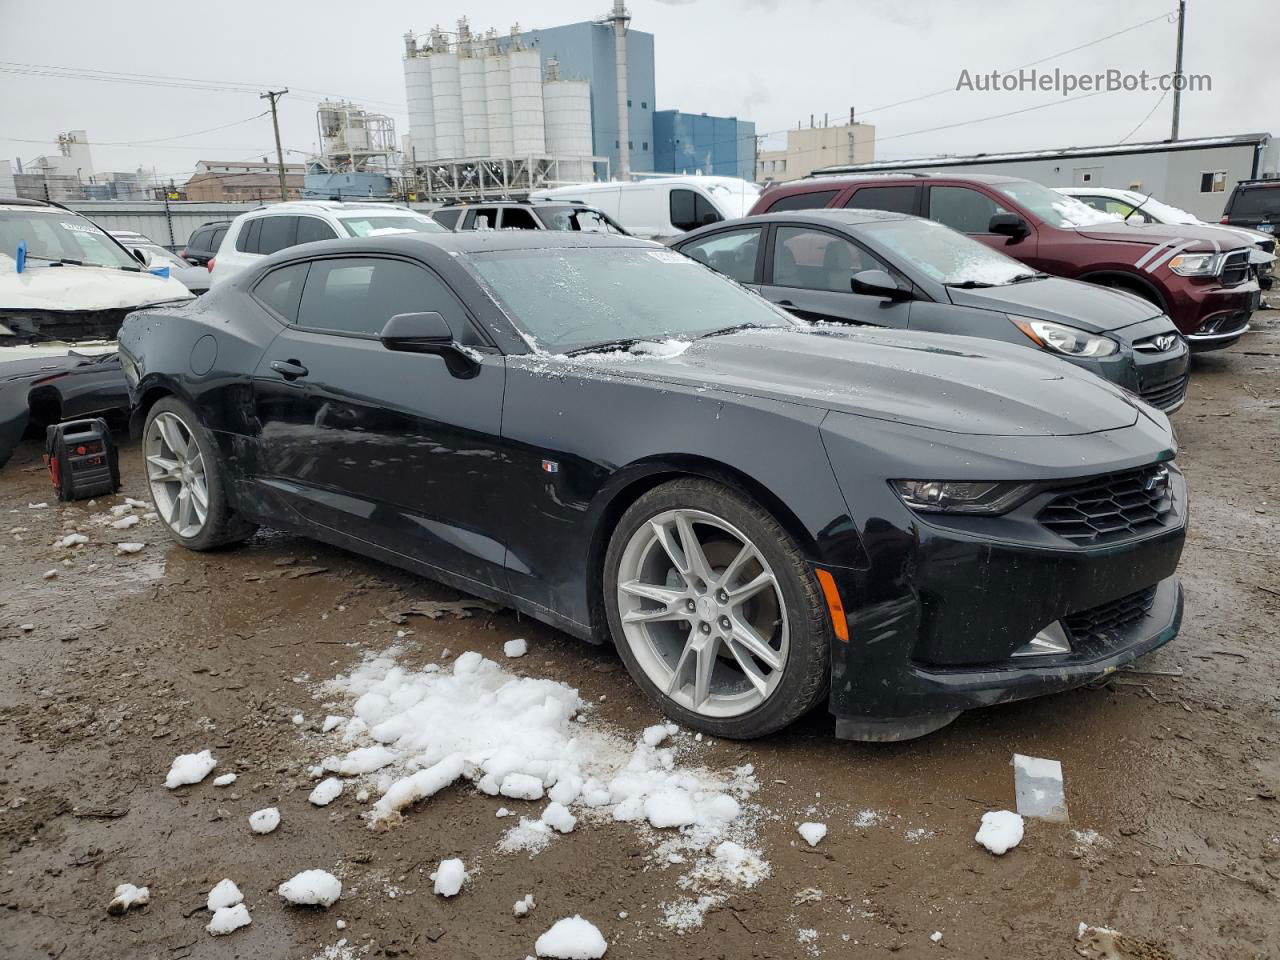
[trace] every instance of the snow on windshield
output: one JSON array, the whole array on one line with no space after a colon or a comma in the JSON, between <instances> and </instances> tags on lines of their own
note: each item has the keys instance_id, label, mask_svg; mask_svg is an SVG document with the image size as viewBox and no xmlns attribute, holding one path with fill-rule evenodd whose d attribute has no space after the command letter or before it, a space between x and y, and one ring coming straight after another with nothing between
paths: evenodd
<instances>
[{"instance_id":1,"label":"snow on windshield","mask_svg":"<svg viewBox=\"0 0 1280 960\"><path fill-rule=\"evenodd\" d=\"M1119 215L1099 210L1084 203L1073 197L1061 196L1059 200L1055 201L1052 205L1053 210L1058 213L1061 220L1060 226L1072 226L1076 227L1121 222L1123 218Z\"/></svg>"},{"instance_id":2,"label":"snow on windshield","mask_svg":"<svg viewBox=\"0 0 1280 960\"><path fill-rule=\"evenodd\" d=\"M1184 210L1152 198L1145 199L1139 198L1141 205L1141 211L1151 215L1157 222L1167 224L1176 224L1195 225L1204 223L1198 218ZM1141 213L1136 217L1131 217L1130 222L1141 219ZM1139 205L1135 201L1135 206Z\"/></svg>"},{"instance_id":3,"label":"snow on windshield","mask_svg":"<svg viewBox=\"0 0 1280 960\"><path fill-rule=\"evenodd\" d=\"M911 218L902 220L887 220L865 225L867 230L889 249L936 281L945 284L961 284L967 282L996 285L1007 284L1017 277L1035 272L1024 264L996 251L969 237L934 221Z\"/></svg>"}]
</instances>

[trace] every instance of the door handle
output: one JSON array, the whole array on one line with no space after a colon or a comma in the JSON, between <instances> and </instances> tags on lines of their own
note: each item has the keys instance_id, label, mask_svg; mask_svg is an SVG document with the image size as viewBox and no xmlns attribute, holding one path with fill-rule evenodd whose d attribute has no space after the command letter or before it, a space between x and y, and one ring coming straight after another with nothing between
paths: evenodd
<instances>
[{"instance_id":1,"label":"door handle","mask_svg":"<svg viewBox=\"0 0 1280 960\"><path fill-rule=\"evenodd\" d=\"M291 381L308 375L308 369L298 361L293 359L282 361L271 361L269 365L271 370L279 374L285 379Z\"/></svg>"}]
</instances>

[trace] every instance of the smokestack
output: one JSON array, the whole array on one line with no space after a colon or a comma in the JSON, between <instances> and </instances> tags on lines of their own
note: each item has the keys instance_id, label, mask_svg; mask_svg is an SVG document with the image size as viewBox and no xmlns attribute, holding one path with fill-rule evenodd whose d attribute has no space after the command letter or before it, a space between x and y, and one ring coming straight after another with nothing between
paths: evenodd
<instances>
[{"instance_id":1,"label":"smokestack","mask_svg":"<svg viewBox=\"0 0 1280 960\"><path fill-rule=\"evenodd\" d=\"M619 128L618 148L619 152L618 176L623 179L630 174L629 143L629 117L627 83L626 32L629 16L622 0L614 0L613 10L610 18L614 31L618 122Z\"/></svg>"}]
</instances>

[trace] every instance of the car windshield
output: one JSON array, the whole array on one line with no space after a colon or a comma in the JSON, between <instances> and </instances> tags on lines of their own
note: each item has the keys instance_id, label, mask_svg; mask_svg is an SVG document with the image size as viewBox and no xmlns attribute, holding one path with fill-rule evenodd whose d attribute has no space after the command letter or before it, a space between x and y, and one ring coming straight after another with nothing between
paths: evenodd
<instances>
[{"instance_id":1,"label":"car windshield","mask_svg":"<svg viewBox=\"0 0 1280 960\"><path fill-rule=\"evenodd\" d=\"M1229 207L1230 216L1280 217L1280 186L1243 188L1238 190Z\"/></svg>"},{"instance_id":2,"label":"car windshield","mask_svg":"<svg viewBox=\"0 0 1280 960\"><path fill-rule=\"evenodd\" d=\"M577 248L569 249L529 249L475 253L464 259L536 348L558 354L616 341L692 338L741 326L782 327L795 325L788 315L754 294L679 253L664 249L632 248Z\"/></svg>"},{"instance_id":3,"label":"car windshield","mask_svg":"<svg viewBox=\"0 0 1280 960\"><path fill-rule=\"evenodd\" d=\"M180 257L157 244L146 243L139 244L137 248L142 250L151 256L157 265L168 265L176 267L187 267L192 266Z\"/></svg>"},{"instance_id":4,"label":"car windshield","mask_svg":"<svg viewBox=\"0 0 1280 960\"><path fill-rule=\"evenodd\" d=\"M25 242L27 257L40 261L65 262L102 267L140 269L140 265L116 242L94 224L69 211L43 209L38 211L0 211L0 253L15 258L19 242Z\"/></svg>"},{"instance_id":5,"label":"car windshield","mask_svg":"<svg viewBox=\"0 0 1280 960\"><path fill-rule=\"evenodd\" d=\"M541 218L548 230L605 233L617 233L621 232L603 214L596 210L567 207L540 210Z\"/></svg>"},{"instance_id":6,"label":"car windshield","mask_svg":"<svg viewBox=\"0 0 1280 960\"><path fill-rule=\"evenodd\" d=\"M1030 211L1052 227L1068 228L1119 222L1122 218L1117 215L1098 210L1073 197L1066 196L1040 184L1028 180L992 184L994 189Z\"/></svg>"},{"instance_id":7,"label":"car windshield","mask_svg":"<svg viewBox=\"0 0 1280 960\"><path fill-rule=\"evenodd\" d=\"M991 249L967 236L934 221L912 218L908 219L877 221L865 224L862 229L902 260L918 269L934 280L947 285L1004 285L1022 277L1034 276L1035 272L1022 263Z\"/></svg>"},{"instance_id":8,"label":"car windshield","mask_svg":"<svg viewBox=\"0 0 1280 960\"><path fill-rule=\"evenodd\" d=\"M400 232L439 233L449 232L444 227L429 217L416 215L371 215L342 217L341 221L348 234L353 237L361 237L383 235Z\"/></svg>"}]
</instances>

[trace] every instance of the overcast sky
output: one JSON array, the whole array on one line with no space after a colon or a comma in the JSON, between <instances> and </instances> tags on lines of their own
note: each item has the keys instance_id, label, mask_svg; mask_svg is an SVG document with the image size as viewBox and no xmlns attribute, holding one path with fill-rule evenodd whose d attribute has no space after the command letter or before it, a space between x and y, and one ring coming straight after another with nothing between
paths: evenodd
<instances>
[{"instance_id":1,"label":"overcast sky","mask_svg":"<svg viewBox=\"0 0 1280 960\"><path fill-rule=\"evenodd\" d=\"M1072 2L971 0L630 0L633 27L655 34L657 106L751 119L763 135L830 112L834 123L855 106L860 118L876 125L878 159L1167 138L1172 98L1156 92L1105 93L1068 103L1056 92L955 92L962 69L975 74L1010 69L1045 58L1040 70L1166 72L1172 68L1176 28L1170 16L1063 56L1052 56L1175 9L1177 0L1079 0ZM211 5L103 5L97 0L61 0L56 5L0 0L0 160L55 152L58 131L86 129L97 170L148 168L183 181L197 159L257 159L274 153L270 121L254 91L280 85L296 91L281 101L282 138L293 162L315 147L315 102L325 94L345 97L394 116L399 134L407 131L401 58L404 30L427 31L437 20L450 31L457 16L468 15L473 29L550 26L594 18L609 0L563 0L535 5L497 0L450 4L384 0L373 6L326 0L305 3L223 0ZM1211 76L1212 91L1183 94L1183 137L1280 130L1274 73L1280 25L1274 0L1189 0L1184 70ZM232 89L213 90L11 73L14 63L215 81ZM1053 105L982 123L981 118L1049 104ZM940 91L949 91L896 107L891 104Z\"/></svg>"}]
</instances>

